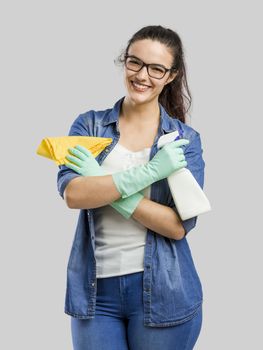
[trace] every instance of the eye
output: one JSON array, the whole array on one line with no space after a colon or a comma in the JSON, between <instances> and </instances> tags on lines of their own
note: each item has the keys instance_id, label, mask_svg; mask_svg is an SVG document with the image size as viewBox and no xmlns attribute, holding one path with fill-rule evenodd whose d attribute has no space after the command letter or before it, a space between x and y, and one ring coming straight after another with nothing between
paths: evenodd
<instances>
[{"instance_id":1,"label":"eye","mask_svg":"<svg viewBox=\"0 0 263 350\"><path fill-rule=\"evenodd\" d=\"M151 66L151 69L156 72L164 73L164 69L161 67L155 66Z\"/></svg>"},{"instance_id":2,"label":"eye","mask_svg":"<svg viewBox=\"0 0 263 350\"><path fill-rule=\"evenodd\" d=\"M129 58L128 63L140 65L140 62L135 59L130 59Z\"/></svg>"}]
</instances>

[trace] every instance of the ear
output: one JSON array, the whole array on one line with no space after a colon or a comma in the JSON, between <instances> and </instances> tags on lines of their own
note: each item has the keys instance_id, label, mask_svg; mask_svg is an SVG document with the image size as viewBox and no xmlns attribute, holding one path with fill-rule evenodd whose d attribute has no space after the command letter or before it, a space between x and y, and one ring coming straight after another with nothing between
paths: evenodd
<instances>
[{"instance_id":1,"label":"ear","mask_svg":"<svg viewBox=\"0 0 263 350\"><path fill-rule=\"evenodd\" d=\"M174 80L177 74L177 72L173 72L173 73L169 75L169 78L168 76L166 83L165 81L165 85L169 84L170 82Z\"/></svg>"}]
</instances>

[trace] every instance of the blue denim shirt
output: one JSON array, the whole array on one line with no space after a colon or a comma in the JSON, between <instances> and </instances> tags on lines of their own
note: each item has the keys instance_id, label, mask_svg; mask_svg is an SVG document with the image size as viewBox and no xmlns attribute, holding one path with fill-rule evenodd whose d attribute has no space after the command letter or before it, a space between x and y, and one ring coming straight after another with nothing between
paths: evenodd
<instances>
[{"instance_id":1,"label":"blue denim shirt","mask_svg":"<svg viewBox=\"0 0 263 350\"><path fill-rule=\"evenodd\" d=\"M203 299L202 286L194 264L186 236L196 225L197 217L193 217L182 222L186 233L185 237L180 240L170 239L147 228L144 262L143 295L144 311L144 326L161 327L171 326L182 323L192 318L197 310L201 306ZM95 243L94 214L95 209L80 209L78 220L67 268L67 281L65 301L65 313L80 319L90 319L95 317L97 283L96 276ZM115 146L120 137L118 121L121 104L124 99L124 95L112 108L98 111L90 110L78 116L70 127L69 135L92 136L112 138L112 143L99 154L96 159L100 165ZM159 102L160 112L160 121L157 135L151 148L150 159L157 153L157 142L161 135L180 129L183 137L189 139L190 143L183 146L188 168L202 188L204 184L204 171L205 163L202 157L203 150L201 145L200 134L191 127L174 118L170 117L163 106ZM167 178L151 184L151 200L174 209L178 213L169 189ZM74 178L80 175L64 165L60 165L57 177L58 191L62 198L67 184Z\"/></svg>"}]
</instances>

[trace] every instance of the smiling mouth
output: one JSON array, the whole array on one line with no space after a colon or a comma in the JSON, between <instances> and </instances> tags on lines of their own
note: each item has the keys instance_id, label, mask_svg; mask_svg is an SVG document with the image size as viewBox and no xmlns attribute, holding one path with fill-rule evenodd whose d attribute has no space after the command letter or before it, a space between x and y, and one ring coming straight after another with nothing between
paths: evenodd
<instances>
[{"instance_id":1,"label":"smiling mouth","mask_svg":"<svg viewBox=\"0 0 263 350\"><path fill-rule=\"evenodd\" d=\"M150 87L150 86L142 84L137 83L133 81L131 81L131 84L133 88L137 91L143 92L149 89Z\"/></svg>"}]
</instances>

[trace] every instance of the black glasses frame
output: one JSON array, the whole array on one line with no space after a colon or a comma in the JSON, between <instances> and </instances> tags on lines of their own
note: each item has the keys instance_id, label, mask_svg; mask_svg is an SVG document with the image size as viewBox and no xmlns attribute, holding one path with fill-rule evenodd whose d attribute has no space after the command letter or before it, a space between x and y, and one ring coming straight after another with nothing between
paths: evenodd
<instances>
[{"instance_id":1,"label":"black glasses frame","mask_svg":"<svg viewBox=\"0 0 263 350\"><path fill-rule=\"evenodd\" d=\"M147 64L140 59L133 55L128 55L127 53L124 57L125 61L125 65L127 69L135 72L139 72L144 66L146 66L148 75L152 78L155 79L163 79L163 78L169 70L170 71L174 71L175 69L175 67L172 67L169 69L164 66L160 64L156 64L152 63L151 64ZM162 77L159 78L151 76L149 73L148 67L152 65L161 67L165 70L165 72ZM141 62L141 68L139 70L135 70L128 68L126 64L127 58L134 58L138 61Z\"/></svg>"}]
</instances>

